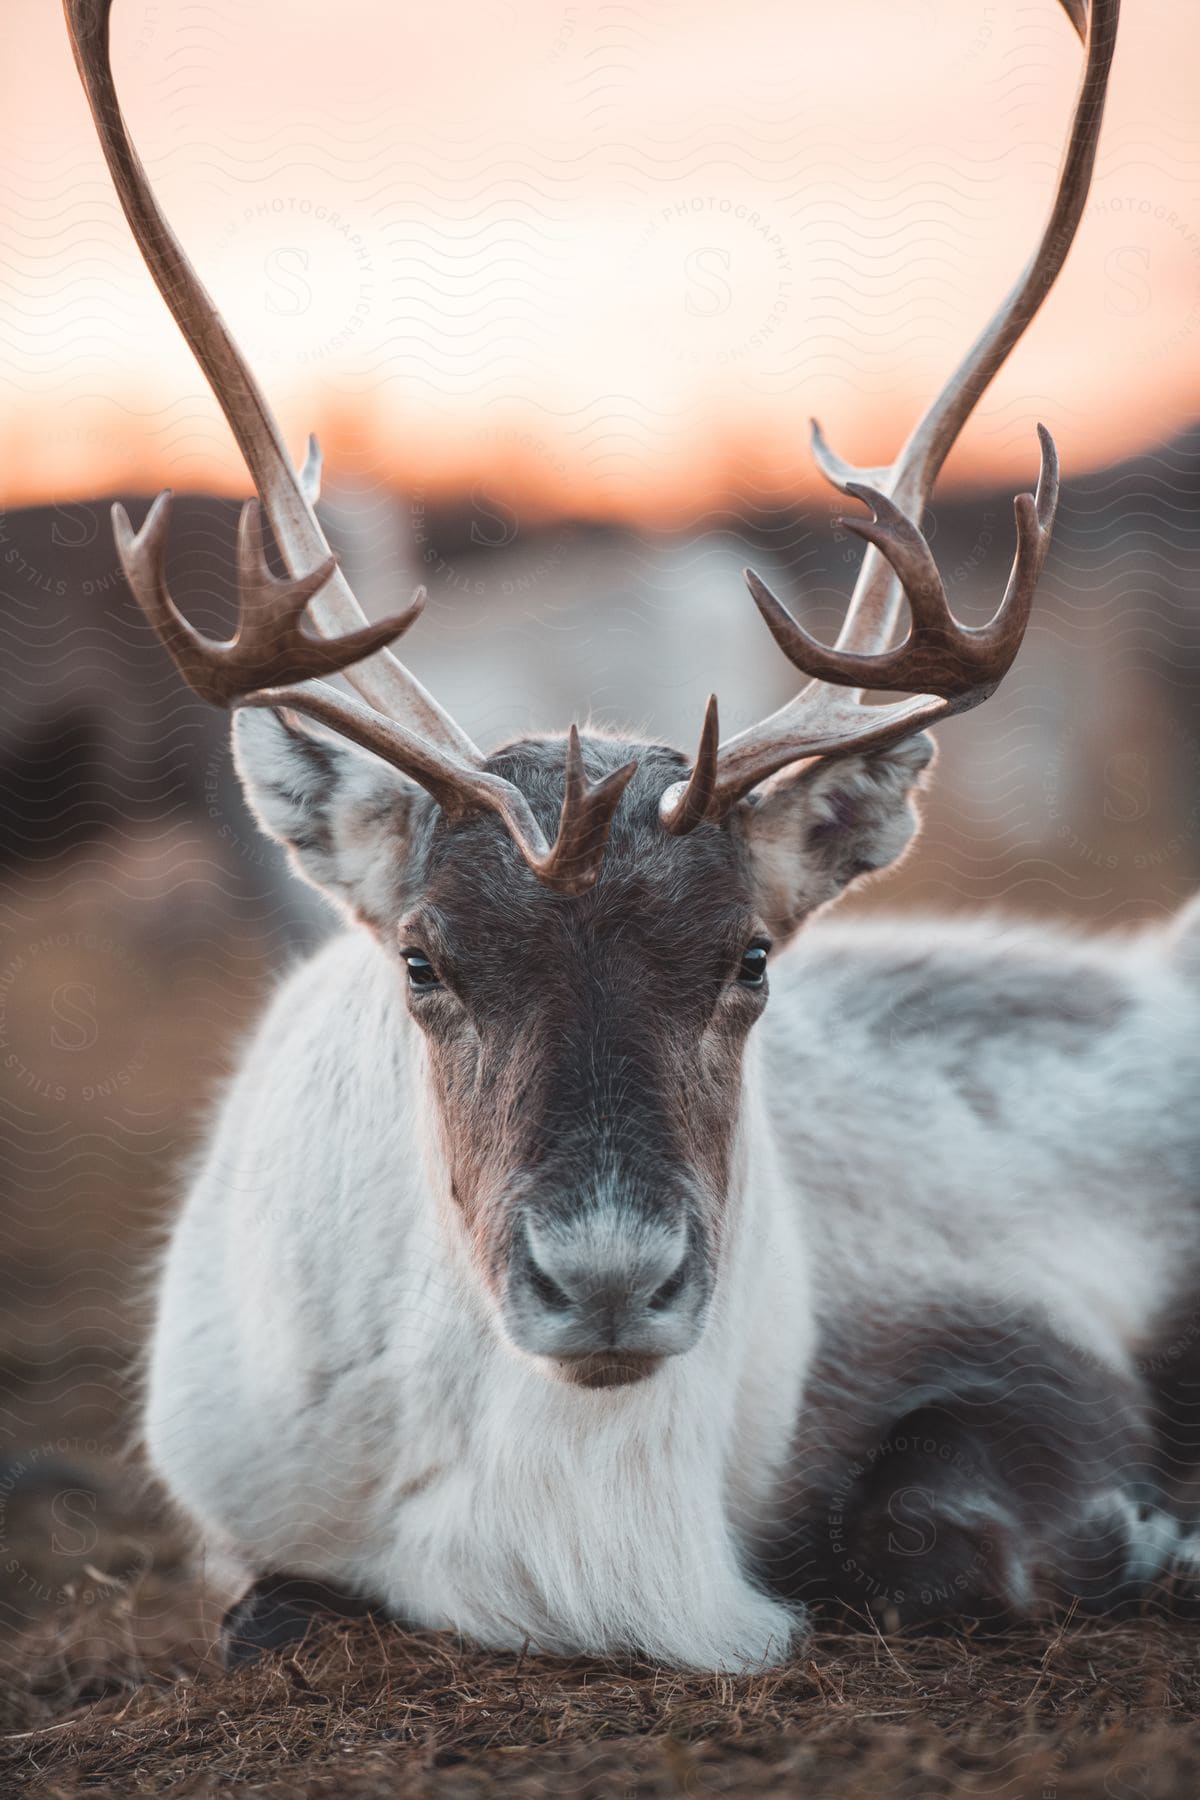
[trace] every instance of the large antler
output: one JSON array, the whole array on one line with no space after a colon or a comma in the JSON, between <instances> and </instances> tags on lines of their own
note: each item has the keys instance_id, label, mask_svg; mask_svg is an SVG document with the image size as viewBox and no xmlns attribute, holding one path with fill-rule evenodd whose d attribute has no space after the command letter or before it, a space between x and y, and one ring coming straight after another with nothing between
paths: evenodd
<instances>
[{"instance_id":1,"label":"large antler","mask_svg":"<svg viewBox=\"0 0 1200 1800\"><path fill-rule=\"evenodd\" d=\"M1026 493L1015 500L1017 547L1005 594L991 623L976 631L955 621L921 523L937 474L980 398L1038 310L1067 256L1083 212L1091 180L1116 36L1118 0L1060 0L1086 47L1084 72L1053 205L1038 247L1016 284L920 420L889 469L864 471L847 464L831 450L814 420L811 439L817 465L834 487L869 506L873 517L839 520L869 544L841 632L832 649L813 640L752 570L745 571L750 592L778 645L798 669L816 679L777 712L719 746L715 700L709 700L699 753L688 779L670 787L661 800L661 818L669 831L688 832L704 819L717 820L756 785L787 765L809 757L881 748L989 697L1011 665L1022 641L1037 580L1048 548L1058 496L1058 459L1050 434L1040 425L1041 469L1036 496ZM881 706L863 706L860 693L867 688L907 692L911 698ZM889 650L903 595L912 623L905 642Z\"/></svg>"},{"instance_id":2,"label":"large antler","mask_svg":"<svg viewBox=\"0 0 1200 1800\"><path fill-rule=\"evenodd\" d=\"M160 209L122 117L111 70L109 39L110 0L63 0L72 48L120 203L153 279L208 380L250 470L290 578L280 582L266 568L257 507L251 501L243 513L239 541L241 610L238 632L227 645L207 641L178 613L167 588L164 562L171 495L160 495L138 534L121 506L113 507L117 548L129 583L148 618L194 691L218 704L284 706L327 724L420 782L451 815L485 807L500 815L530 868L542 881L564 893L580 893L596 880L616 805L637 764L633 763L593 784L587 779L575 728L568 738L563 802L556 841L549 845L525 798L512 784L488 772L480 750L385 646L405 632L421 611L423 589L397 617L371 625L338 567L315 515L321 456L313 438L303 470L297 475L269 406L239 348ZM309 678L343 670L367 705ZM300 626L309 605L322 636L309 636Z\"/></svg>"}]
</instances>

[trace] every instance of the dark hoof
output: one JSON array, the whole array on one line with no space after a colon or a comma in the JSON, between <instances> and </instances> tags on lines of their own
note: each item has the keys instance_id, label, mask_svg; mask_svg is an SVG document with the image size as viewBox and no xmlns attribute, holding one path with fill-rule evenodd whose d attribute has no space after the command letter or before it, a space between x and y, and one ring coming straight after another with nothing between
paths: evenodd
<instances>
[{"instance_id":1,"label":"dark hoof","mask_svg":"<svg viewBox=\"0 0 1200 1800\"><path fill-rule=\"evenodd\" d=\"M301 1643L314 1619L322 1614L345 1618L364 1616L372 1609L367 1601L319 1581L277 1574L260 1578L226 1614L222 1623L221 1648L225 1668L254 1664L263 1652Z\"/></svg>"}]
</instances>

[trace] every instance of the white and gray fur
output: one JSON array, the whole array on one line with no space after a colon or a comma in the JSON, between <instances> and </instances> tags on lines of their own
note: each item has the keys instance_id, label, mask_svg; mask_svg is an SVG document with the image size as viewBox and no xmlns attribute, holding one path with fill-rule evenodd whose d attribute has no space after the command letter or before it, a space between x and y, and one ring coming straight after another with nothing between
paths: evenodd
<instances>
[{"instance_id":1,"label":"white and gray fur","mask_svg":"<svg viewBox=\"0 0 1200 1800\"><path fill-rule=\"evenodd\" d=\"M854 878L894 861L909 842L928 740L787 773L732 819L671 839L657 827L657 795L686 765L674 752L642 745L595 891L571 900L540 889L494 820L449 821L401 776L360 752L258 711L237 718L238 763L261 820L345 913L349 927L284 982L242 1057L175 1225L161 1275L143 1422L150 1460L230 1589L281 1572L365 1597L418 1626L449 1627L491 1646L605 1654L634 1651L675 1666L732 1671L782 1660L805 1628L807 1599L849 1601L887 1617L947 1611L1022 1613L1063 1591L1105 1604L1157 1577L1174 1552L1197 1421L1167 1391L1186 1382L1200 1246L1200 911L1193 905L1170 930L1093 940L1008 920L828 923L821 910ZM465 974L454 996L408 995L402 941L431 908ZM562 740L516 745L494 759L551 827L561 792ZM773 939L769 1000L738 989L739 945L759 933ZM630 745L587 737L590 769L619 765ZM583 1304L590 1270L603 1287L607 1338Z\"/></svg>"}]
</instances>

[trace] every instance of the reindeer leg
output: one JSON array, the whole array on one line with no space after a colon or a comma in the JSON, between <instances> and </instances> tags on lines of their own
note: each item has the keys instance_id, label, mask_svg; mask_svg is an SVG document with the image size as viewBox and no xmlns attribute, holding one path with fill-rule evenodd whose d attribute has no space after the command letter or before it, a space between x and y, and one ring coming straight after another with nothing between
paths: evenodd
<instances>
[{"instance_id":1,"label":"reindeer leg","mask_svg":"<svg viewBox=\"0 0 1200 1800\"><path fill-rule=\"evenodd\" d=\"M262 1576L225 1615L222 1625L221 1640L223 1661L227 1668L256 1663L263 1652L301 1643L315 1619L322 1614L344 1618L364 1616L373 1610L368 1601L316 1580L282 1574Z\"/></svg>"},{"instance_id":2,"label":"reindeer leg","mask_svg":"<svg viewBox=\"0 0 1200 1800\"><path fill-rule=\"evenodd\" d=\"M1041 1320L998 1313L993 1321L947 1309L916 1321L893 1321L853 1336L846 1325L830 1331L804 1411L797 1463L799 1505L794 1536L784 1539L798 1597L864 1612L889 1628L962 1616L1001 1626L1071 1601L1091 1611L1113 1611L1145 1595L1170 1565L1180 1539L1160 1478L1151 1397L1138 1377L1060 1340Z\"/></svg>"},{"instance_id":3,"label":"reindeer leg","mask_svg":"<svg viewBox=\"0 0 1200 1800\"><path fill-rule=\"evenodd\" d=\"M1119 1462L1100 1473L1064 1451L1078 1397L1061 1393L1049 1400L1051 1418L1038 1416L1048 1397L1023 1405L1014 1394L1009 1415L973 1422L973 1397L952 1396L902 1417L877 1447L869 1469L856 1485L847 1518L852 1580L845 1591L885 1627L925 1626L957 1615L1002 1629L1049 1608L1076 1604L1085 1612L1111 1613L1141 1599L1169 1564L1180 1537L1149 1477L1149 1456ZM1118 1436L1132 1422L1116 1418Z\"/></svg>"}]
</instances>

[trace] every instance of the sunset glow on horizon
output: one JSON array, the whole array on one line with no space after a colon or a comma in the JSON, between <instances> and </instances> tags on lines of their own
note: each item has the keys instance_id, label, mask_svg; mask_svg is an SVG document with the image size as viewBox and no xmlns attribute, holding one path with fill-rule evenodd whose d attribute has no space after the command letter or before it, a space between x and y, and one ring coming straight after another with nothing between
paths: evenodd
<instances>
[{"instance_id":1,"label":"sunset glow on horizon","mask_svg":"<svg viewBox=\"0 0 1200 1800\"><path fill-rule=\"evenodd\" d=\"M335 479L435 495L483 481L553 512L676 522L735 499L764 502L823 491L807 450L810 413L845 456L886 461L1032 251L1045 215L1081 67L1081 50L1055 0L1000 5L938 0L615 9L491 0L435 13L358 0L339 6L116 0L113 61L131 128L168 214L254 365L297 453L316 427ZM0 201L0 502L8 506L164 486L244 494L249 480L216 406L141 264L113 194L72 64L60 8L43 0L10 0L1 130L9 179ZM1200 23L1169 0L1126 5L1092 198L1066 271L969 429L947 479L1026 487L1036 471L1035 421L1050 423L1071 474L1164 441L1200 411L1200 162L1192 146Z\"/></svg>"}]
</instances>

